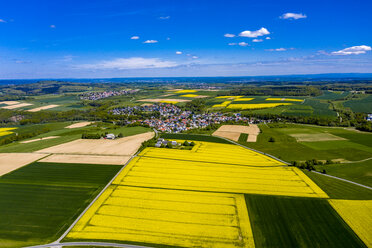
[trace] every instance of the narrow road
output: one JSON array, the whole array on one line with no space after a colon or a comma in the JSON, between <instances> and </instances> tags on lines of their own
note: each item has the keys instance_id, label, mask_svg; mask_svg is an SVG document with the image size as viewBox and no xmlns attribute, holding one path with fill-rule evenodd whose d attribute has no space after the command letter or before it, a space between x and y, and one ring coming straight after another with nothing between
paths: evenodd
<instances>
[{"instance_id":1,"label":"narrow road","mask_svg":"<svg viewBox=\"0 0 372 248\"><path fill-rule=\"evenodd\" d=\"M364 185L348 180L334 176L326 174L321 173L316 171L313 171L311 172L315 173L325 176L329 177L343 181L356 185L361 187L366 188L370 190L372 190L372 187L371 187Z\"/></svg>"}]
</instances>

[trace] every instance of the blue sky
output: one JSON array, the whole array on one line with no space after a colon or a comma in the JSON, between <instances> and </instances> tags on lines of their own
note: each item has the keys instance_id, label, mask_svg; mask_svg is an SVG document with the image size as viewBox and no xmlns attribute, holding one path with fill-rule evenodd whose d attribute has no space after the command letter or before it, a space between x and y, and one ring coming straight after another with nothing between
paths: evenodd
<instances>
[{"instance_id":1,"label":"blue sky","mask_svg":"<svg viewBox=\"0 0 372 248\"><path fill-rule=\"evenodd\" d=\"M254 0L230 0L226 1L192 0L53 0L0 0L0 78L32 78L137 77L180 76L235 76L305 74L355 72L372 73L372 20L371 15L372 1L319 0Z\"/></svg>"}]
</instances>

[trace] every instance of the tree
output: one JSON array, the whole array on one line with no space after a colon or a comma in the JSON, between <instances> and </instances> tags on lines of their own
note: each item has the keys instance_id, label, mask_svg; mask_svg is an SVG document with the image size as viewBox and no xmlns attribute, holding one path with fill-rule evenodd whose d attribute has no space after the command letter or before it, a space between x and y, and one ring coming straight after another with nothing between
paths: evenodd
<instances>
[{"instance_id":1,"label":"tree","mask_svg":"<svg viewBox=\"0 0 372 248\"><path fill-rule=\"evenodd\" d=\"M124 137L124 135L120 132L117 137L120 138Z\"/></svg>"},{"instance_id":2,"label":"tree","mask_svg":"<svg viewBox=\"0 0 372 248\"><path fill-rule=\"evenodd\" d=\"M275 138L274 137L270 137L269 140L269 142L275 142Z\"/></svg>"}]
</instances>

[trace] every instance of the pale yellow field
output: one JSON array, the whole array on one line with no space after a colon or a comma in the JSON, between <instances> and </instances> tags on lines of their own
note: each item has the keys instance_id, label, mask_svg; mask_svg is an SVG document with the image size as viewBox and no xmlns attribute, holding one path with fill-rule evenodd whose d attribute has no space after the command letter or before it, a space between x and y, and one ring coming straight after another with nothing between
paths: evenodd
<instances>
[{"instance_id":1,"label":"pale yellow field","mask_svg":"<svg viewBox=\"0 0 372 248\"><path fill-rule=\"evenodd\" d=\"M218 136L230 139L236 141L238 141L239 138L241 133L249 134L248 135L247 142L256 142L257 138L258 135L260 131L259 127L255 124L250 124L249 126L237 125L223 125L211 135L216 136Z\"/></svg>"},{"instance_id":2,"label":"pale yellow field","mask_svg":"<svg viewBox=\"0 0 372 248\"><path fill-rule=\"evenodd\" d=\"M86 139L80 139L76 140L66 143L47 148L37 151L39 153L68 154L93 155L133 155L138 149L141 145L141 143L153 137L155 133L151 132L140 134L112 140L100 139L96 140Z\"/></svg>"},{"instance_id":3,"label":"pale yellow field","mask_svg":"<svg viewBox=\"0 0 372 248\"><path fill-rule=\"evenodd\" d=\"M87 126L91 124L93 122L77 122L79 123L75 123L70 125L64 128L79 128Z\"/></svg>"},{"instance_id":4,"label":"pale yellow field","mask_svg":"<svg viewBox=\"0 0 372 248\"><path fill-rule=\"evenodd\" d=\"M71 163L92 164L99 164L120 165L124 165L130 158L130 156L111 156L103 155L105 156L97 155L84 155L64 154L53 154L40 160L40 162L44 162L65 163Z\"/></svg>"},{"instance_id":5,"label":"pale yellow field","mask_svg":"<svg viewBox=\"0 0 372 248\"><path fill-rule=\"evenodd\" d=\"M0 128L0 137L3 136L8 135L13 133L12 130L18 129L16 128Z\"/></svg>"},{"instance_id":6,"label":"pale yellow field","mask_svg":"<svg viewBox=\"0 0 372 248\"><path fill-rule=\"evenodd\" d=\"M1 176L19 168L37 160L47 155L47 154L26 153L0 153L0 176Z\"/></svg>"},{"instance_id":7,"label":"pale yellow field","mask_svg":"<svg viewBox=\"0 0 372 248\"><path fill-rule=\"evenodd\" d=\"M19 102L17 101L1 101L0 104L10 105L19 104Z\"/></svg>"},{"instance_id":8,"label":"pale yellow field","mask_svg":"<svg viewBox=\"0 0 372 248\"><path fill-rule=\"evenodd\" d=\"M26 103L20 103L11 105L9 105L1 108L5 109L14 109L23 107L32 105L34 104Z\"/></svg>"},{"instance_id":9,"label":"pale yellow field","mask_svg":"<svg viewBox=\"0 0 372 248\"><path fill-rule=\"evenodd\" d=\"M33 112L37 112L39 111L48 109L57 107L60 105L56 105L52 104L54 105L48 105L32 109L26 111Z\"/></svg>"},{"instance_id":10,"label":"pale yellow field","mask_svg":"<svg viewBox=\"0 0 372 248\"><path fill-rule=\"evenodd\" d=\"M372 247L372 200L328 200L333 207L344 220L367 246L368 247Z\"/></svg>"},{"instance_id":11,"label":"pale yellow field","mask_svg":"<svg viewBox=\"0 0 372 248\"><path fill-rule=\"evenodd\" d=\"M294 137L298 142L308 142L327 141L341 140L345 140L347 139L328 133L315 133L311 134L307 133L298 133L294 134L290 134L290 136Z\"/></svg>"},{"instance_id":12,"label":"pale yellow field","mask_svg":"<svg viewBox=\"0 0 372 248\"><path fill-rule=\"evenodd\" d=\"M105 192L92 206L67 236L68 238L114 240L151 243L185 247L254 247L253 236L243 195L185 191L112 185Z\"/></svg>"},{"instance_id":13,"label":"pale yellow field","mask_svg":"<svg viewBox=\"0 0 372 248\"><path fill-rule=\"evenodd\" d=\"M258 109L267 108L271 108L284 105L292 105L292 103L261 103L257 104L231 104L226 108L233 109Z\"/></svg>"}]
</instances>

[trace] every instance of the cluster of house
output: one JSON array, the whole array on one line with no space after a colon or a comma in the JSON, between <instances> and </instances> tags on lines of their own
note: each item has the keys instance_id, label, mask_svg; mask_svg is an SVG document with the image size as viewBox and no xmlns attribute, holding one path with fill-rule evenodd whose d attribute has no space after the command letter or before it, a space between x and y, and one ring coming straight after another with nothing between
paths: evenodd
<instances>
[{"instance_id":1,"label":"cluster of house","mask_svg":"<svg viewBox=\"0 0 372 248\"><path fill-rule=\"evenodd\" d=\"M141 112L150 112L148 113L159 112L161 117L162 116L167 116L171 114L179 114L182 110L176 106L171 104L160 103L158 104L147 105L141 106L131 106L119 108L116 108L110 111L112 114L117 115L134 115Z\"/></svg>"},{"instance_id":2,"label":"cluster of house","mask_svg":"<svg viewBox=\"0 0 372 248\"><path fill-rule=\"evenodd\" d=\"M90 92L80 95L80 99L83 100L97 100L113 96L117 96L129 94L132 94L140 90L136 89L134 90L128 90L112 91L94 92Z\"/></svg>"},{"instance_id":3,"label":"cluster of house","mask_svg":"<svg viewBox=\"0 0 372 248\"><path fill-rule=\"evenodd\" d=\"M156 104L151 106L135 107L128 107L117 109L112 110L111 113L115 115L130 115L136 110L149 111L153 112L157 111L160 113L160 117L153 116L149 118L144 119L132 120L128 120L126 124L138 123L145 124L162 132L177 133L184 131L191 130L189 129L204 128L213 124L218 124L231 121L234 122L242 122L253 123L255 120L246 117L242 117L240 113L235 113L228 115L222 113L216 112L207 113L201 114L197 114L190 112L192 111L183 110L174 105L170 104Z\"/></svg>"}]
</instances>

